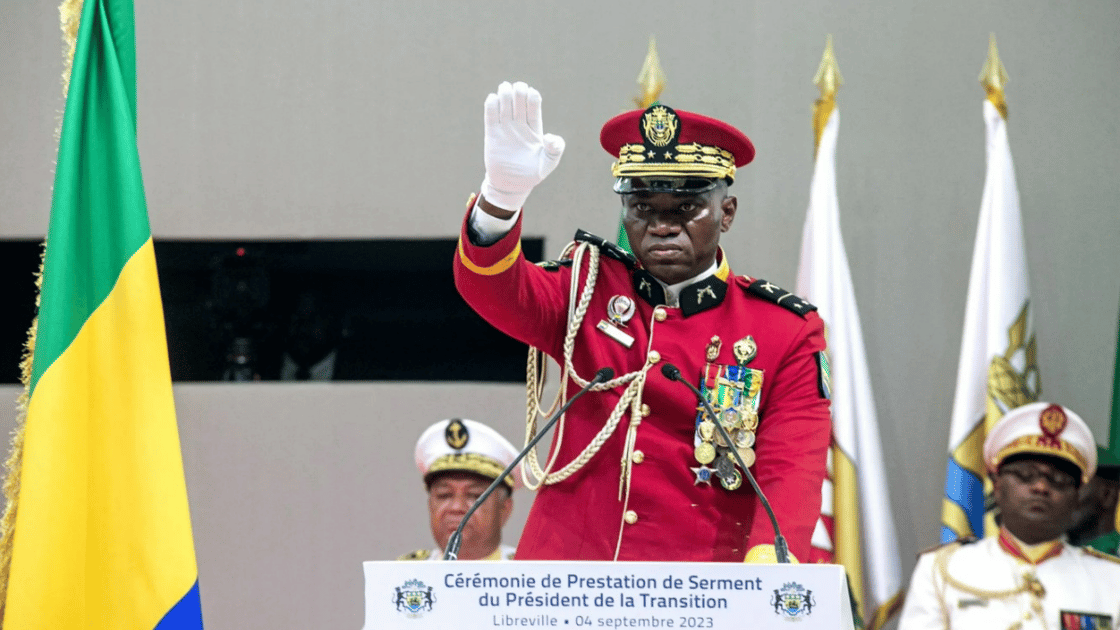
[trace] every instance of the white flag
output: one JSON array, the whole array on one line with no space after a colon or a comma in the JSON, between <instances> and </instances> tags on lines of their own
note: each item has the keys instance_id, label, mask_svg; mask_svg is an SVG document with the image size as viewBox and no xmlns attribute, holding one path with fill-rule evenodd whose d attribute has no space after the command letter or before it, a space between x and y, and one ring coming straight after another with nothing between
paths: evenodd
<instances>
[{"instance_id":1,"label":"white flag","mask_svg":"<svg viewBox=\"0 0 1120 630\"><path fill-rule=\"evenodd\" d=\"M853 593L868 628L880 628L900 606L900 570L897 538L889 500L876 413L853 286L841 234L835 172L835 155L839 122L839 110L833 108L818 147L806 221L803 236L796 292L817 306L826 326L831 359L833 443L830 453L830 479L825 481L821 520L814 535L814 560L840 563L846 567Z\"/></svg>"},{"instance_id":2,"label":"white flag","mask_svg":"<svg viewBox=\"0 0 1120 630\"><path fill-rule=\"evenodd\" d=\"M948 445L949 457L942 514L941 540L945 543L970 534L981 537L995 528L990 518L985 528L984 499L986 481L981 449L987 430L1009 409L1037 400L1040 389L1034 333L1029 305L1029 285L1018 193L1004 117L988 98L983 100L983 112L986 124L987 168L970 277Z\"/></svg>"}]
</instances>

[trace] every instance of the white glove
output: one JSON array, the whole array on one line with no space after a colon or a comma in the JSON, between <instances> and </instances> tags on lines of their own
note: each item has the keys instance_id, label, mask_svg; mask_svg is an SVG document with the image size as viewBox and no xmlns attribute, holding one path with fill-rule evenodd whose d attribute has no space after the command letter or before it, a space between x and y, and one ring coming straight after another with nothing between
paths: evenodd
<instances>
[{"instance_id":1,"label":"white glove","mask_svg":"<svg viewBox=\"0 0 1120 630\"><path fill-rule=\"evenodd\" d=\"M485 102L485 117L484 159L486 175L481 187L481 194L488 202L502 209L517 211L523 206L531 190L545 178L559 163L565 144L562 138L553 134L544 134L541 116L541 94L521 81L516 83L502 82L496 94L490 93Z\"/></svg>"}]
</instances>

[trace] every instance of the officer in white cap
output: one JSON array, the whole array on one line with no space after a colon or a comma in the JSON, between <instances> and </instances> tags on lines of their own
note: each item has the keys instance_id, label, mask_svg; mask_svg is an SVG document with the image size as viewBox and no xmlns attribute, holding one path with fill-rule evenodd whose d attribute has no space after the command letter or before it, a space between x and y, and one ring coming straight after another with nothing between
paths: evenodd
<instances>
[{"instance_id":1,"label":"officer in white cap","mask_svg":"<svg viewBox=\"0 0 1120 630\"><path fill-rule=\"evenodd\" d=\"M415 446L415 460L427 487L430 522L435 548L418 550L402 556L398 560L441 560L449 538L473 504L493 481L516 457L517 451L510 442L489 426L469 419L452 418L437 422L423 432ZM515 547L501 544L501 532L513 509L512 493L516 483L515 475L508 475L489 497L477 509L464 529L458 560L511 560Z\"/></svg>"},{"instance_id":2,"label":"officer in white cap","mask_svg":"<svg viewBox=\"0 0 1120 630\"><path fill-rule=\"evenodd\" d=\"M1096 443L1088 427L1078 415L1061 405L1039 402L1012 409L989 431L982 452L993 486L993 497L999 510L1000 532L980 540L957 541L920 555L911 582L899 625L899 630L952 629L1016 630L1039 629L1115 629L1120 618L1120 561L1095 550L1070 546L1063 535L1078 504L1078 489L1093 476L1097 463Z\"/></svg>"}]
</instances>

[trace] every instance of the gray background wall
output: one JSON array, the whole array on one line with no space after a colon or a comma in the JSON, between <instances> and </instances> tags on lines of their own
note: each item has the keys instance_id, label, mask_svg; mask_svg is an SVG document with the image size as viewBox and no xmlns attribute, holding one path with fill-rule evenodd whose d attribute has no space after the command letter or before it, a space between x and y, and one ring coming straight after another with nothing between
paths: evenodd
<instances>
[{"instance_id":1,"label":"gray background wall","mask_svg":"<svg viewBox=\"0 0 1120 630\"><path fill-rule=\"evenodd\" d=\"M357 2L353 0L200 0L189 3L137 3L139 143L154 234L163 238L454 236L466 197L481 181L481 102L502 79L524 79L543 91L545 126L568 140L563 163L529 200L525 231L545 237L548 255L558 252L577 226L609 236L616 230L616 200L610 190L609 163L597 142L601 122L629 106L649 35L655 35L668 81L664 102L731 121L751 135L759 154L734 185L742 211L725 243L734 270L793 287L812 165L811 80L830 32L844 77L837 173L843 229L863 322L906 576L916 551L936 542L950 408L984 167L983 92L976 80L993 30L1009 73L1010 140L1019 179L1045 398L1067 404L1082 414L1105 441L1120 292L1117 104L1120 100L1120 4L1110 0L1081 1L735 2ZM208 628L359 627L362 613L360 560L391 558L428 541L422 489L411 467L411 444L424 425L458 414L494 423L519 442L524 393L522 387L411 384L178 385L176 393ZM61 47L54 1L0 0L0 237L36 238L46 231L60 94ZM530 498L524 494L507 537L515 539ZM0 428L12 425L13 405L1 404ZM15 400L16 388L4 387L0 401Z\"/></svg>"}]
</instances>

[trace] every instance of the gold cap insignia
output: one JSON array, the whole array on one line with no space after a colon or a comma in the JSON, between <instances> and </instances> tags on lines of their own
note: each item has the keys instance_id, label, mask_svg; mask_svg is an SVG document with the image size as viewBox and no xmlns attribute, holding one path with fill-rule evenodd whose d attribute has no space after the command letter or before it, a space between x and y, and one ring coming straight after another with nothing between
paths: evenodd
<instances>
[{"instance_id":1,"label":"gold cap insignia","mask_svg":"<svg viewBox=\"0 0 1120 630\"><path fill-rule=\"evenodd\" d=\"M650 144L657 147L663 147L668 145L676 138L679 127L677 115L668 107L661 105L657 105L648 109L643 115L641 121L642 136Z\"/></svg>"},{"instance_id":2,"label":"gold cap insignia","mask_svg":"<svg viewBox=\"0 0 1120 630\"><path fill-rule=\"evenodd\" d=\"M469 433L465 425L458 419L453 419L448 425L445 431L445 439L447 444L452 448L457 450L464 448L467 444L470 438Z\"/></svg>"}]
</instances>

